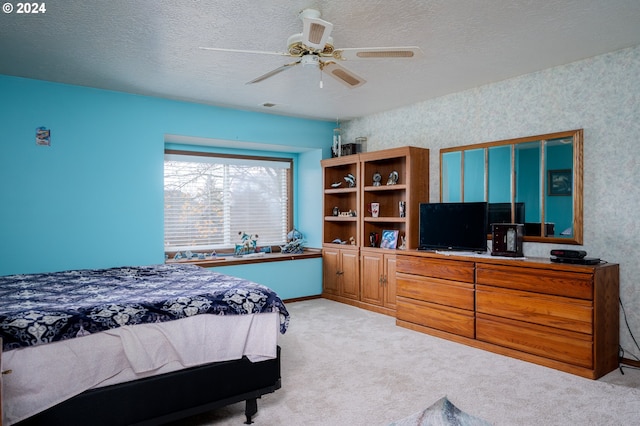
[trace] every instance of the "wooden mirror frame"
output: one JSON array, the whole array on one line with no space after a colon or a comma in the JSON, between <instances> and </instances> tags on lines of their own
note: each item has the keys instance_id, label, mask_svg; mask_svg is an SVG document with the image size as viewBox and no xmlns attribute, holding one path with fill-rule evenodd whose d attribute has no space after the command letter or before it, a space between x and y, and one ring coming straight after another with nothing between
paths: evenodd
<instances>
[{"instance_id":1,"label":"wooden mirror frame","mask_svg":"<svg viewBox=\"0 0 640 426\"><path fill-rule=\"evenodd\" d=\"M538 190L540 199L540 221L541 231L540 236L532 235L524 235L524 241L531 242L537 242L582 245L583 241L583 129L498 141L440 149L440 201L443 201L444 176L443 171L443 155L454 152L460 152L460 185L461 201L464 202L464 152L482 149L484 153L484 201L488 201L489 175L489 147L510 146L511 157L510 172L510 187L511 217L515 219L516 187L516 178L517 172L515 158L516 147L520 144L535 142L540 142L540 150L539 161L540 165ZM549 171L546 164L547 141L551 140L571 138L573 147L572 182L571 192L573 212L571 237L545 236L545 209L548 198L546 184ZM487 237L491 239L491 233Z\"/></svg>"}]
</instances>

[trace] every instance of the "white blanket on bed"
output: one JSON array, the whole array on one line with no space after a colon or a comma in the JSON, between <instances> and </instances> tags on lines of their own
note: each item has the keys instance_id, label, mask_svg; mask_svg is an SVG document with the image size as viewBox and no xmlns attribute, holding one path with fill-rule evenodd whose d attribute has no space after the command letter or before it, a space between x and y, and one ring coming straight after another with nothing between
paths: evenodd
<instances>
[{"instance_id":1,"label":"white blanket on bed","mask_svg":"<svg viewBox=\"0 0 640 426\"><path fill-rule=\"evenodd\" d=\"M275 312L246 315L198 315L170 322L127 326L78 338L8 351L2 354L2 371L9 370L13 372L3 375L3 424L10 425L38 413L86 390L142 378L208 363L237 359L247 356L253 362L275 358L279 328L279 314Z\"/></svg>"}]
</instances>

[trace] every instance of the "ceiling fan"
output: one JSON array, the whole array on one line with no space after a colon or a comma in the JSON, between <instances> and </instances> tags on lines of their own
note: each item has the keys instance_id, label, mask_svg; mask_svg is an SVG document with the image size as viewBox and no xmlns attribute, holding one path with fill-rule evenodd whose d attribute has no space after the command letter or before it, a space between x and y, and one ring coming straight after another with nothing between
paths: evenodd
<instances>
[{"instance_id":1,"label":"ceiling fan","mask_svg":"<svg viewBox=\"0 0 640 426\"><path fill-rule=\"evenodd\" d=\"M359 87L367 81L338 63L342 61L377 58L389 58L410 59L418 57L422 54L421 48L415 46L399 47L334 49L333 40L330 36L334 24L320 19L320 12L313 9L305 9L300 13L300 17L303 22L303 32L294 34L287 39L288 52L277 52L200 47L205 50L257 54L266 54L300 58L295 61L281 66L248 82L250 84L261 82L281 72L292 68L297 65L318 68L350 88ZM319 86L322 87L322 79Z\"/></svg>"}]
</instances>

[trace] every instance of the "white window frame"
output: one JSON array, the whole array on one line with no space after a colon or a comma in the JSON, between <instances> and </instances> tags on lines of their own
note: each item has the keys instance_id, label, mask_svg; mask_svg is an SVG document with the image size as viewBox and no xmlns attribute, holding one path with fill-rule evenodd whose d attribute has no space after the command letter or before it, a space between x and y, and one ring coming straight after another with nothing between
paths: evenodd
<instances>
[{"instance_id":1,"label":"white window frame","mask_svg":"<svg viewBox=\"0 0 640 426\"><path fill-rule=\"evenodd\" d=\"M217 184L223 187L222 225L216 224L220 232L216 233L215 241L209 240L205 243L192 243L176 240L172 244L166 230L172 226L167 222L175 219L175 214L168 212L165 198L165 215L164 248L167 253L189 250L196 252L231 249L241 242L239 233L245 233L251 235L258 234L258 246L268 246L283 245L286 241L286 233L293 228L293 158L288 158L212 153L206 152L165 149L165 161L185 161L191 163L212 163L222 167L222 182ZM274 203L271 207L279 212L276 216L281 216L282 220L277 225L277 229L269 228L271 238L260 238L261 228L259 209L262 202L256 204L256 212L249 223L242 227L247 229L235 229L231 223L231 191L229 191L229 175L227 171L238 165L257 167L265 167L272 171L277 170L277 179L285 179L278 183L280 189L275 191L274 195L278 194L281 198L274 198ZM163 185L166 198L169 182L167 178L167 170L165 166L165 180Z\"/></svg>"}]
</instances>

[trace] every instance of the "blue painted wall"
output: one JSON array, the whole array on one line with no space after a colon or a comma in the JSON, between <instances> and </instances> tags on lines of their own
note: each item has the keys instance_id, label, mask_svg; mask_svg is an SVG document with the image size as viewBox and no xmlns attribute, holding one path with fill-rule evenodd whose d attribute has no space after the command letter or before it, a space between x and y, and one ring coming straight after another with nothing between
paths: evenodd
<instances>
[{"instance_id":1,"label":"blue painted wall","mask_svg":"<svg viewBox=\"0 0 640 426\"><path fill-rule=\"evenodd\" d=\"M139 264L159 263L163 261L163 154L166 134L291 146L297 154L299 162L294 196L299 200L294 206L297 225L306 235L309 246L320 247L321 207L320 159L328 156L334 123L242 111L0 75L0 271L0 275ZM51 128L51 146L38 146L35 142L35 129L40 126ZM318 274L316 287L322 282ZM278 262L283 265L296 262Z\"/></svg>"},{"instance_id":2,"label":"blue painted wall","mask_svg":"<svg viewBox=\"0 0 640 426\"><path fill-rule=\"evenodd\" d=\"M314 278L322 276L322 258L313 258L291 261L260 263L250 265L217 266L209 269L214 271L243 278L266 285L271 288L283 299L289 299L321 294L322 290L322 282Z\"/></svg>"}]
</instances>

